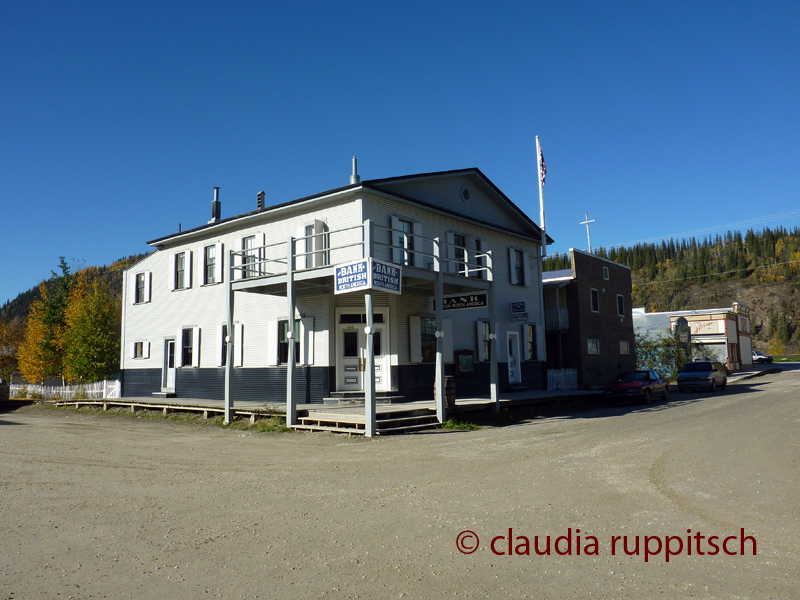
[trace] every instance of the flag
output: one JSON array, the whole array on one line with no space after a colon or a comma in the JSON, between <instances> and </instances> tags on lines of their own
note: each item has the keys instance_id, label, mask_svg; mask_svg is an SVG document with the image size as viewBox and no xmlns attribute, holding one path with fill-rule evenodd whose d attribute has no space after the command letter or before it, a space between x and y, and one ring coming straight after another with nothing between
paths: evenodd
<instances>
[{"instance_id":1,"label":"flag","mask_svg":"<svg viewBox=\"0 0 800 600\"><path fill-rule=\"evenodd\" d=\"M544 159L542 150L540 145L539 149L540 177L540 181L541 185L545 185L546 167L545 161Z\"/></svg>"}]
</instances>

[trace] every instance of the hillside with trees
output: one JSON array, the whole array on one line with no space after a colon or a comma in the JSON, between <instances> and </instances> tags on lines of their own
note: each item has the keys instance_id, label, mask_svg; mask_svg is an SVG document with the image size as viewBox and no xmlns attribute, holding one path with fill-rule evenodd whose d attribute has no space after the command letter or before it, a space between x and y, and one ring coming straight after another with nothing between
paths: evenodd
<instances>
[{"instance_id":1,"label":"hillside with trees","mask_svg":"<svg viewBox=\"0 0 800 600\"><path fill-rule=\"evenodd\" d=\"M631 247L599 248L593 254L629 266L632 270L634 307L645 307L649 312L729 307L736 301L751 308L751 321L756 347L774 354L798 353L800 347L800 228L787 229L780 227L775 229L749 230L743 236L739 231L711 237L663 241L659 243L638 244ZM547 256L544 265L545 271L570 268L569 255Z\"/></svg>"}]
</instances>

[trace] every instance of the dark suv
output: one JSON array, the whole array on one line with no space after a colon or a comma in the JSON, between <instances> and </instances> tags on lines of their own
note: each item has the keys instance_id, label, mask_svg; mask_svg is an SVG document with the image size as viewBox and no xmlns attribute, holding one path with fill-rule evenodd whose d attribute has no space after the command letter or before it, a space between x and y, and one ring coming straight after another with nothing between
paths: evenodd
<instances>
[{"instance_id":1,"label":"dark suv","mask_svg":"<svg viewBox=\"0 0 800 600\"><path fill-rule=\"evenodd\" d=\"M724 366L720 363L716 361L694 361L685 364L679 374L677 379L679 392L683 392L695 389L707 390L713 392L718 388L725 389L727 385L727 372Z\"/></svg>"}]
</instances>

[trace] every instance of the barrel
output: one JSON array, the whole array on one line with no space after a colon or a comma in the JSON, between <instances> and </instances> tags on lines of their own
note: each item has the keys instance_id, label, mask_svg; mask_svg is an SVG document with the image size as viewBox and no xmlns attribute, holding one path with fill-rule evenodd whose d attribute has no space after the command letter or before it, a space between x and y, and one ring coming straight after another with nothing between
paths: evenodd
<instances>
[{"instance_id":1,"label":"barrel","mask_svg":"<svg viewBox=\"0 0 800 600\"><path fill-rule=\"evenodd\" d=\"M448 408L454 408L456 404L456 389L455 378L452 376L445 376L445 392L446 404Z\"/></svg>"}]
</instances>

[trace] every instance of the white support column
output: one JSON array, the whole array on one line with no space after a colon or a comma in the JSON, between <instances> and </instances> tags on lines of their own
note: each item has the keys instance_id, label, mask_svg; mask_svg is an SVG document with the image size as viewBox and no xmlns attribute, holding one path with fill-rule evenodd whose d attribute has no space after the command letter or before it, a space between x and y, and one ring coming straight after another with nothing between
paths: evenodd
<instances>
[{"instance_id":1,"label":"white support column","mask_svg":"<svg viewBox=\"0 0 800 600\"><path fill-rule=\"evenodd\" d=\"M295 352L297 341L295 337L295 310L296 298L294 281L295 261L295 238L290 236L287 243L287 282L288 326L287 336L288 344L288 350L286 378L286 418L288 427L297 425L297 415L295 382L296 378L295 369L296 365Z\"/></svg>"},{"instance_id":2,"label":"white support column","mask_svg":"<svg viewBox=\"0 0 800 600\"><path fill-rule=\"evenodd\" d=\"M366 337L365 370L364 374L365 400L365 435L370 438L376 434L376 404L373 335L374 333L373 321L374 305L374 295L372 289L365 291L366 317L367 322L365 329Z\"/></svg>"},{"instance_id":3,"label":"white support column","mask_svg":"<svg viewBox=\"0 0 800 600\"><path fill-rule=\"evenodd\" d=\"M373 316L374 312L374 292L369 288L365 293L366 323L365 331L366 337L364 382L365 396L365 435L370 438L376 434L376 408L374 348L373 344L374 330ZM364 245L363 252L364 258L371 258L373 253L373 237L372 224L370 220L364 220L363 235Z\"/></svg>"},{"instance_id":4,"label":"white support column","mask_svg":"<svg viewBox=\"0 0 800 600\"><path fill-rule=\"evenodd\" d=\"M491 283L491 287L487 291L490 331L489 337L490 355L490 390L491 400L494 406L494 413L499 414L500 407L498 389L498 382L499 384L497 358L498 346L496 342L497 336L497 323L494 293L493 270L493 256L491 251L487 251L487 275Z\"/></svg>"},{"instance_id":5,"label":"white support column","mask_svg":"<svg viewBox=\"0 0 800 600\"><path fill-rule=\"evenodd\" d=\"M445 397L443 347L444 342L443 335L443 279L440 238L436 237L433 241L434 269L436 272L435 293L436 335L436 368L435 383L437 418L440 424L446 422L446 401Z\"/></svg>"},{"instance_id":6,"label":"white support column","mask_svg":"<svg viewBox=\"0 0 800 600\"><path fill-rule=\"evenodd\" d=\"M233 325L234 303L234 293L232 288L234 268L233 267L233 259L234 251L230 250L228 254L227 266L228 268L228 275L226 281L226 302L227 332L225 341L226 347L225 388L225 404L224 423L229 424L231 420L231 410L234 404L232 389L232 373L234 358L234 334Z\"/></svg>"}]
</instances>

